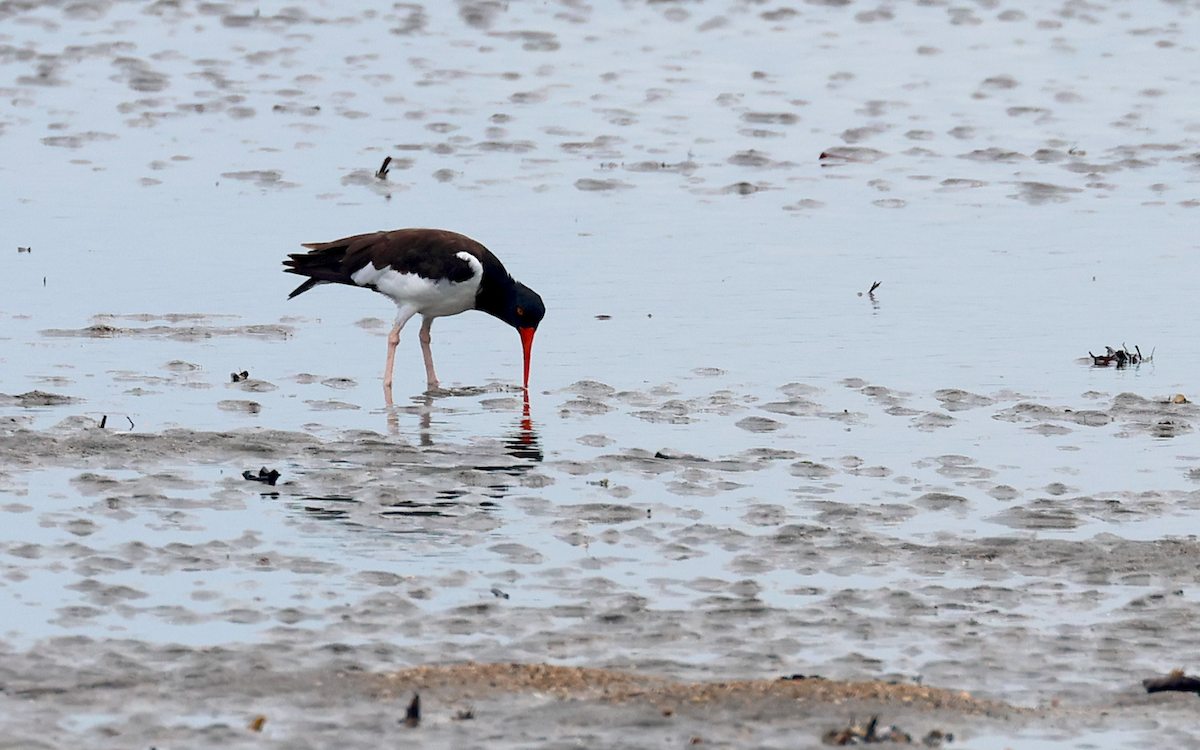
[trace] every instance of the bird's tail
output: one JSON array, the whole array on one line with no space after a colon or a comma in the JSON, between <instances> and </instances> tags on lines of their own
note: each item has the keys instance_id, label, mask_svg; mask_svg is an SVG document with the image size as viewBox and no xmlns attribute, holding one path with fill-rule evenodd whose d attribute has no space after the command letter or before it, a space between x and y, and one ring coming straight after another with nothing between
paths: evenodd
<instances>
[{"instance_id":1,"label":"bird's tail","mask_svg":"<svg viewBox=\"0 0 1200 750\"><path fill-rule=\"evenodd\" d=\"M320 284L330 282L324 282L314 278L310 278L294 289L288 296L288 300Z\"/></svg>"},{"instance_id":2,"label":"bird's tail","mask_svg":"<svg viewBox=\"0 0 1200 750\"><path fill-rule=\"evenodd\" d=\"M291 254L283 263L286 267L284 271L310 277L288 295L290 299L318 285L325 283L337 283L350 284L354 283L344 265L347 244L343 242L311 243L302 245L309 248L309 252Z\"/></svg>"}]
</instances>

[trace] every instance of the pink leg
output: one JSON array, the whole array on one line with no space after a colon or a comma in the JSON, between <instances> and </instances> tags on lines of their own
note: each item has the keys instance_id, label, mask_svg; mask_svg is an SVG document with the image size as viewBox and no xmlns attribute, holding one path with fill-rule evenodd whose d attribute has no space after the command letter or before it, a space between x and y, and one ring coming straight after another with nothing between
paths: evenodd
<instances>
[{"instance_id":1,"label":"pink leg","mask_svg":"<svg viewBox=\"0 0 1200 750\"><path fill-rule=\"evenodd\" d=\"M396 349L400 340L400 326L396 326L388 335L388 348L383 383L386 405L393 406L392 392L394 362Z\"/></svg>"},{"instance_id":2,"label":"pink leg","mask_svg":"<svg viewBox=\"0 0 1200 750\"><path fill-rule=\"evenodd\" d=\"M396 349L400 340L400 333L406 322L417 312L410 308L401 308L393 328L388 335L388 349L383 382L386 405L393 406L392 391L394 362Z\"/></svg>"},{"instance_id":3,"label":"pink leg","mask_svg":"<svg viewBox=\"0 0 1200 750\"><path fill-rule=\"evenodd\" d=\"M433 318L429 317L425 317L419 335L426 369L427 377L428 389L433 390L439 388L439 383L435 373L431 349L431 326Z\"/></svg>"}]
</instances>

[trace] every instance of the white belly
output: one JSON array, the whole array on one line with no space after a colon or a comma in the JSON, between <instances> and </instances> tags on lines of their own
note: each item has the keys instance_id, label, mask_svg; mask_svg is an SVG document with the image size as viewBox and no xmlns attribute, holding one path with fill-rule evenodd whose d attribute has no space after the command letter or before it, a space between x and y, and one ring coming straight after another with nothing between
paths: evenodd
<instances>
[{"instance_id":1,"label":"white belly","mask_svg":"<svg viewBox=\"0 0 1200 750\"><path fill-rule=\"evenodd\" d=\"M430 318L459 314L474 307L482 276L482 264L473 256L467 253L458 253L459 257L468 262L474 272L471 278L461 282L428 279L413 273L400 273L389 268L378 269L369 263L350 277L358 285L371 287L395 301L398 306Z\"/></svg>"}]
</instances>

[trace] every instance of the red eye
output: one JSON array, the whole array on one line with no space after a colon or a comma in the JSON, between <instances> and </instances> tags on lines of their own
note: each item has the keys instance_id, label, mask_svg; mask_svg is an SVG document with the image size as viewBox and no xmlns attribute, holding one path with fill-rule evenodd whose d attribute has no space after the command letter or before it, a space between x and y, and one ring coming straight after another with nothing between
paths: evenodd
<instances>
[{"instance_id":1,"label":"red eye","mask_svg":"<svg viewBox=\"0 0 1200 750\"><path fill-rule=\"evenodd\" d=\"M516 310L516 314L519 316L523 317L524 316L524 312L523 308L518 307Z\"/></svg>"}]
</instances>

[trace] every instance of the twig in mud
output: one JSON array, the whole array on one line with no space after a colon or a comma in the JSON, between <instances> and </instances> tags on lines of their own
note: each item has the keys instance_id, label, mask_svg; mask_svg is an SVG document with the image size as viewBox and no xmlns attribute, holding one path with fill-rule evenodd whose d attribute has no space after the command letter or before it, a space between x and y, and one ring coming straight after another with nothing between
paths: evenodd
<instances>
[{"instance_id":1,"label":"twig in mud","mask_svg":"<svg viewBox=\"0 0 1200 750\"><path fill-rule=\"evenodd\" d=\"M876 280L871 286L866 295L873 303L877 302L874 294L875 290L881 286L882 282ZM856 293L858 297L865 296L863 292L860 291Z\"/></svg>"},{"instance_id":2,"label":"twig in mud","mask_svg":"<svg viewBox=\"0 0 1200 750\"><path fill-rule=\"evenodd\" d=\"M128 417L126 417L129 422L130 426L130 430L131 432L134 428L135 430L135 425L132 419L127 416Z\"/></svg>"},{"instance_id":3,"label":"twig in mud","mask_svg":"<svg viewBox=\"0 0 1200 750\"><path fill-rule=\"evenodd\" d=\"M391 156L385 157L379 170L375 174L376 177L381 180L386 180L389 170L389 165L392 160Z\"/></svg>"},{"instance_id":4,"label":"twig in mud","mask_svg":"<svg viewBox=\"0 0 1200 750\"><path fill-rule=\"evenodd\" d=\"M402 722L409 727L414 728L420 725L420 702L419 693L414 693L414 696L406 710L406 715Z\"/></svg>"},{"instance_id":5,"label":"twig in mud","mask_svg":"<svg viewBox=\"0 0 1200 750\"><path fill-rule=\"evenodd\" d=\"M103 415L101 420L99 424L99 429L104 429L106 426L107 419L107 415Z\"/></svg>"},{"instance_id":6,"label":"twig in mud","mask_svg":"<svg viewBox=\"0 0 1200 750\"><path fill-rule=\"evenodd\" d=\"M1148 693L1168 691L1193 692L1200 694L1200 679L1186 676L1182 669L1175 669L1166 676L1158 678L1146 678L1142 683Z\"/></svg>"},{"instance_id":7,"label":"twig in mud","mask_svg":"<svg viewBox=\"0 0 1200 750\"><path fill-rule=\"evenodd\" d=\"M265 467L261 467L257 475L248 470L243 471L242 475L245 480L262 482L271 486L275 486L277 481L281 475L279 471L273 469L268 471Z\"/></svg>"}]
</instances>

